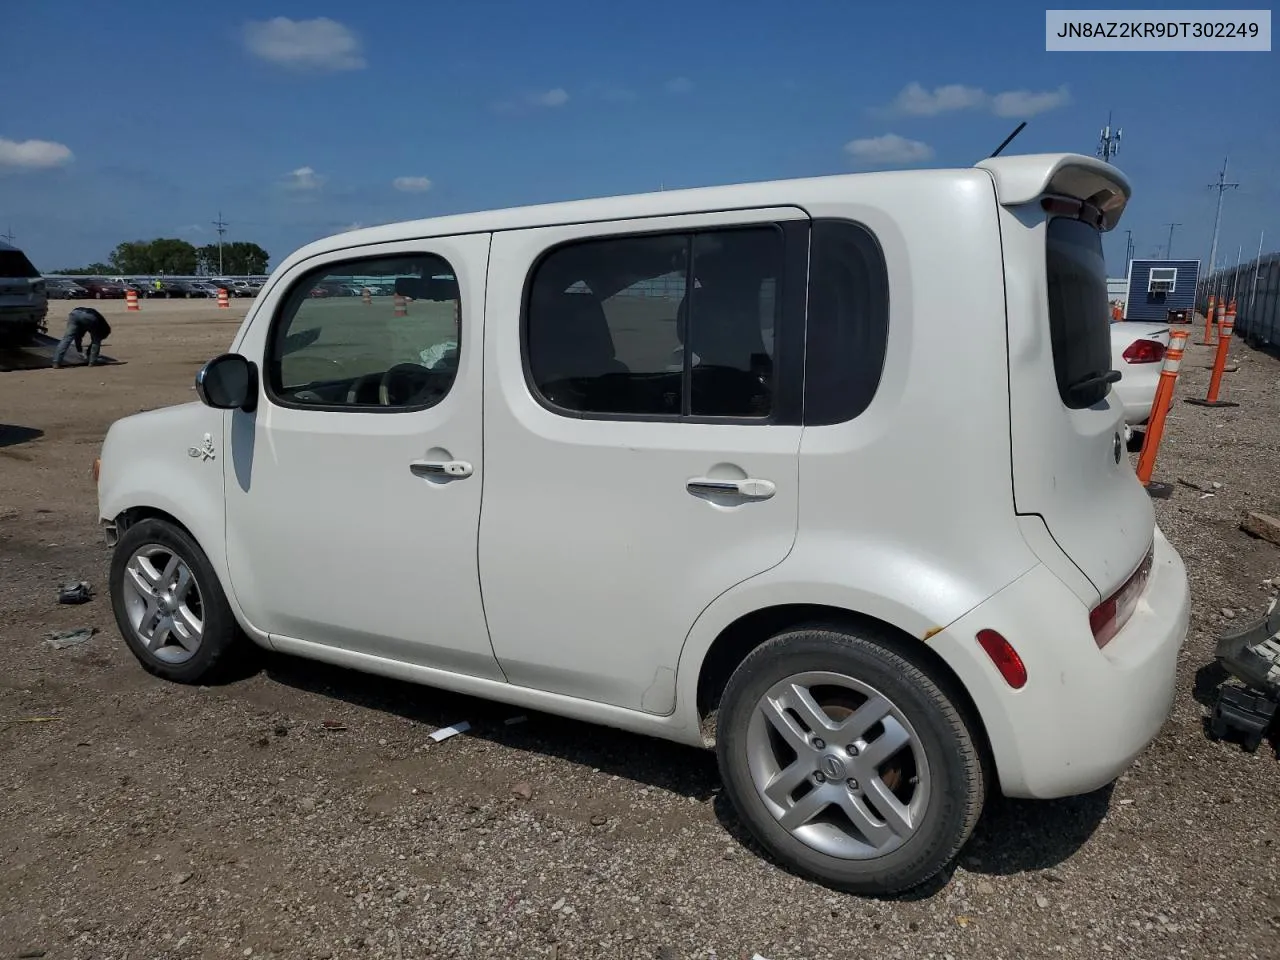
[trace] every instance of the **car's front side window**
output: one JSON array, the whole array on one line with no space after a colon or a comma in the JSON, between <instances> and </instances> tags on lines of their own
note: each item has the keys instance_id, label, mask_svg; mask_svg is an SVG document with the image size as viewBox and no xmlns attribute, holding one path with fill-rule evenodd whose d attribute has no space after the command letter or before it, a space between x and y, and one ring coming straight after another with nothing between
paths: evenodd
<instances>
[{"instance_id":1,"label":"car's front side window","mask_svg":"<svg viewBox=\"0 0 1280 960\"><path fill-rule=\"evenodd\" d=\"M265 365L268 392L279 405L329 409L396 410L422 409L443 401L455 379L461 339L461 306L456 275L450 263L433 254L410 254L334 262L307 272L291 286L276 313Z\"/></svg>"}]
</instances>

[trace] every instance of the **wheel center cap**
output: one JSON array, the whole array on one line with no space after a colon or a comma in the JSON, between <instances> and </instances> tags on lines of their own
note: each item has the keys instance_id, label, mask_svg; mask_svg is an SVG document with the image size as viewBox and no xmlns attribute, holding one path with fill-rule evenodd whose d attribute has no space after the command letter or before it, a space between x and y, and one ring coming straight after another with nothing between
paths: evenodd
<instances>
[{"instance_id":1,"label":"wheel center cap","mask_svg":"<svg viewBox=\"0 0 1280 960\"><path fill-rule=\"evenodd\" d=\"M828 753L821 757L818 764L819 768L828 780L841 780L846 779L846 768L843 760L837 755Z\"/></svg>"}]
</instances>

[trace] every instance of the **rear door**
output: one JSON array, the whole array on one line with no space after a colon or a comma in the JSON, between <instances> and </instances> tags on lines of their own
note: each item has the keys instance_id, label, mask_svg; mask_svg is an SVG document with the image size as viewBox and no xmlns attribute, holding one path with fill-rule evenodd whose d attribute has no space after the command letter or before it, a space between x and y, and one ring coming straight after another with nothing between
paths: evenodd
<instances>
[{"instance_id":1,"label":"rear door","mask_svg":"<svg viewBox=\"0 0 1280 960\"><path fill-rule=\"evenodd\" d=\"M1061 196L1002 213L1009 309L1011 416L1014 445L1014 487L1017 512L1040 517L1054 540L1092 585L1091 604L1111 596L1140 566L1153 541L1155 521L1151 500L1137 479L1124 443L1124 410L1112 387L1120 372L1113 370L1109 308L1098 209L1074 198ZM1110 196L1122 194L1117 185Z\"/></svg>"},{"instance_id":2,"label":"rear door","mask_svg":"<svg viewBox=\"0 0 1280 960\"><path fill-rule=\"evenodd\" d=\"M485 344L485 483L479 547L480 574L493 649L509 682L656 714L674 710L675 673L682 644L699 613L723 591L782 562L793 544L797 529L804 292L809 220L798 208L779 208L501 232L493 237Z\"/></svg>"}]
</instances>

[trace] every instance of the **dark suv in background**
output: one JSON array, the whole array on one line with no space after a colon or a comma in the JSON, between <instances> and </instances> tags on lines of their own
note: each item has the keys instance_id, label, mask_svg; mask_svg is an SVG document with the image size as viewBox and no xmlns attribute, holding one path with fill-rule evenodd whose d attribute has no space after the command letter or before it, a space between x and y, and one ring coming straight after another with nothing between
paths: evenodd
<instances>
[{"instance_id":1,"label":"dark suv in background","mask_svg":"<svg viewBox=\"0 0 1280 960\"><path fill-rule=\"evenodd\" d=\"M25 344L45 330L48 302L45 280L24 253L17 247L0 241L0 344Z\"/></svg>"}]
</instances>

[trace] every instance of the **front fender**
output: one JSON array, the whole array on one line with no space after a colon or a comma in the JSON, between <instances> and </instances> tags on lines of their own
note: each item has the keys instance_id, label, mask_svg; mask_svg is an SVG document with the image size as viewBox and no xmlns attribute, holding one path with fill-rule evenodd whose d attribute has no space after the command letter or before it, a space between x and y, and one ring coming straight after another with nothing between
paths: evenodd
<instances>
[{"instance_id":1,"label":"front fender","mask_svg":"<svg viewBox=\"0 0 1280 960\"><path fill-rule=\"evenodd\" d=\"M223 482L224 413L194 402L129 416L112 423L103 442L98 485L98 509L100 520L111 521L129 509L158 510L170 515L189 531L208 557L239 620L244 623L230 587L225 551L225 504Z\"/></svg>"}]
</instances>

